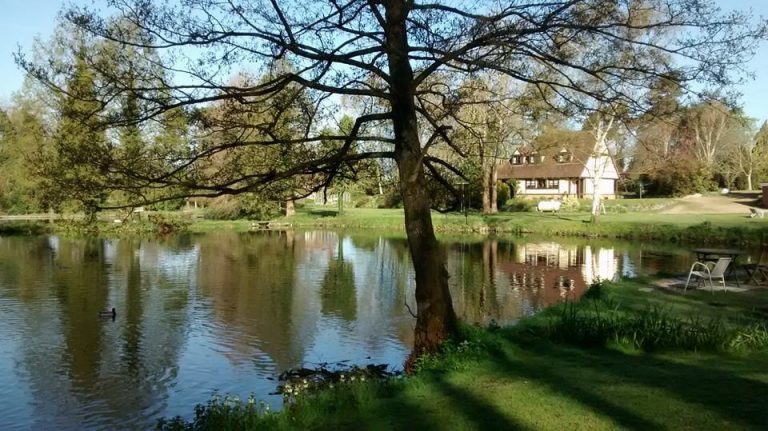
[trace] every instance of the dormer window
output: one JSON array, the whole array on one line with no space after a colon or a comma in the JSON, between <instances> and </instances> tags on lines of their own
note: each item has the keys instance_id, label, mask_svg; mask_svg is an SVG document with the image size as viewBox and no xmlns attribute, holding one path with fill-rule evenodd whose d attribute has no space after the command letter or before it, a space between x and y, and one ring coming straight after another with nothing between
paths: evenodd
<instances>
[{"instance_id":1,"label":"dormer window","mask_svg":"<svg viewBox=\"0 0 768 431\"><path fill-rule=\"evenodd\" d=\"M539 156L538 153L532 153L524 157L524 162L528 164L537 164L543 161L543 156Z\"/></svg>"},{"instance_id":2,"label":"dormer window","mask_svg":"<svg viewBox=\"0 0 768 431\"><path fill-rule=\"evenodd\" d=\"M511 161L512 164L514 165L518 165L522 164L522 157L519 155L513 155Z\"/></svg>"},{"instance_id":3,"label":"dormer window","mask_svg":"<svg viewBox=\"0 0 768 431\"><path fill-rule=\"evenodd\" d=\"M567 150L563 149L555 156L556 162L561 163L566 163L571 161L571 155Z\"/></svg>"}]
</instances>

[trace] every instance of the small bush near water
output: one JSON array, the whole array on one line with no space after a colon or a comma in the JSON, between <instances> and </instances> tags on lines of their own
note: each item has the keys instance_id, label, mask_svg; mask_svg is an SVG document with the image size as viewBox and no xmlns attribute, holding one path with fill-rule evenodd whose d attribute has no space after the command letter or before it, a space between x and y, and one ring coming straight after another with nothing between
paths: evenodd
<instances>
[{"instance_id":1,"label":"small bush near water","mask_svg":"<svg viewBox=\"0 0 768 431\"><path fill-rule=\"evenodd\" d=\"M550 339L586 347L602 347L614 343L619 345L650 352L663 350L696 351L739 353L768 349L768 327L765 322L756 322L746 325L734 326L719 318L703 319L692 316L687 318L676 316L668 309L658 306L650 306L641 311L627 310L610 298L604 299L602 283L598 283L590 288L583 301L578 303L569 302L562 305L546 326L533 330Z\"/></svg>"},{"instance_id":2,"label":"small bush near water","mask_svg":"<svg viewBox=\"0 0 768 431\"><path fill-rule=\"evenodd\" d=\"M156 429L170 431L203 430L239 430L263 428L274 422L275 416L268 405L263 402L256 402L252 395L244 403L239 397L214 395L206 405L196 405L195 410L195 418L188 422L178 416L171 419L160 419L157 424Z\"/></svg>"},{"instance_id":3,"label":"small bush near water","mask_svg":"<svg viewBox=\"0 0 768 431\"><path fill-rule=\"evenodd\" d=\"M33 235L46 233L50 231L50 225L34 222L5 222L0 224L0 235Z\"/></svg>"},{"instance_id":4,"label":"small bush near water","mask_svg":"<svg viewBox=\"0 0 768 431\"><path fill-rule=\"evenodd\" d=\"M263 401L257 402L252 395L245 402L236 396L214 394L206 405L196 405L194 419L188 421L178 416L171 419L160 419L155 429L169 431L194 430L233 430L301 428L301 423L313 421L313 415L328 413L324 411L325 401L333 405L338 405L340 399L347 397L351 407L357 401L371 397L385 389L386 384L391 379L401 376L401 372L388 370L387 364L370 364L366 366L347 366L343 363L324 363L315 368L297 368L283 372L278 378L281 383L274 394L282 394L285 407L291 414L276 413ZM378 385L371 382L383 383Z\"/></svg>"}]
</instances>

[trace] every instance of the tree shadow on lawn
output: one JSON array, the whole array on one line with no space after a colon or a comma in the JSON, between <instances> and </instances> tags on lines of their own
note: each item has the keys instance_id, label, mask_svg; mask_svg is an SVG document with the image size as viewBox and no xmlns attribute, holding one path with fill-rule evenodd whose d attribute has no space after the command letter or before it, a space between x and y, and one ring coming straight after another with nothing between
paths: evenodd
<instances>
[{"instance_id":1,"label":"tree shadow on lawn","mask_svg":"<svg viewBox=\"0 0 768 431\"><path fill-rule=\"evenodd\" d=\"M588 217L583 214L578 215L574 214L569 216L559 215L561 214L552 213L554 219L562 220L570 222L574 222L591 223L591 221Z\"/></svg>"},{"instance_id":2,"label":"tree shadow on lawn","mask_svg":"<svg viewBox=\"0 0 768 431\"><path fill-rule=\"evenodd\" d=\"M311 209L307 212L311 215L321 217L336 217L338 214L338 210L326 209Z\"/></svg>"},{"instance_id":3,"label":"tree shadow on lawn","mask_svg":"<svg viewBox=\"0 0 768 431\"><path fill-rule=\"evenodd\" d=\"M499 377L515 377L532 380L547 386L554 393L558 392L590 408L595 412L611 418L621 426L631 428L654 429L668 427L663 416L663 411L649 411L642 415L624 406L632 406L632 399L611 399L610 394L601 393L599 385L585 376L596 376L604 385L617 384L647 387L655 392L662 391L671 395L671 399L681 400L700 407L702 412L714 412L730 426L736 425L757 429L768 429L768 383L742 377L733 371L720 368L680 363L647 354L632 355L609 349L586 350L567 346L559 346L546 341L529 339L525 336L511 335L511 339L521 350L522 359L511 356L505 352L498 352L495 361L495 372L499 373ZM764 364L755 364L754 369L744 366L745 358L735 362L724 356L722 365L738 367L740 373L765 373ZM713 361L719 358L714 355L710 355Z\"/></svg>"},{"instance_id":4,"label":"tree shadow on lawn","mask_svg":"<svg viewBox=\"0 0 768 431\"><path fill-rule=\"evenodd\" d=\"M330 429L348 429L415 430L434 431L462 429L525 430L531 428L518 422L501 412L498 407L463 389L444 380L442 374L430 378L424 386L418 389L398 387L392 394L379 393L379 397L371 404L365 406L365 411L353 408L352 412L343 418L341 422ZM322 426L323 430L330 428L326 426Z\"/></svg>"},{"instance_id":5,"label":"tree shadow on lawn","mask_svg":"<svg viewBox=\"0 0 768 431\"><path fill-rule=\"evenodd\" d=\"M764 407L768 396L768 383L743 377L752 374L765 374L766 357L752 363L746 358L706 355L680 359L685 363L646 354L634 355L607 349L585 349L559 345L525 335L505 334L515 347L498 351L478 365L477 380L472 376L453 375L452 371L429 371L414 382L396 386L357 408L353 407L333 425L325 424L321 429L396 429L400 430L523 429L562 427L615 426L632 429L661 429L677 427L696 429L702 427L768 429L768 410ZM508 390L531 401L518 401L502 398ZM587 409L551 411L570 404L569 400ZM534 385L529 393L519 391L521 381ZM535 403L553 401L540 410ZM513 387L504 389L504 381L511 379ZM709 360L718 360L713 366L702 365ZM552 394L550 399L541 392ZM592 414L597 421L590 422Z\"/></svg>"}]
</instances>

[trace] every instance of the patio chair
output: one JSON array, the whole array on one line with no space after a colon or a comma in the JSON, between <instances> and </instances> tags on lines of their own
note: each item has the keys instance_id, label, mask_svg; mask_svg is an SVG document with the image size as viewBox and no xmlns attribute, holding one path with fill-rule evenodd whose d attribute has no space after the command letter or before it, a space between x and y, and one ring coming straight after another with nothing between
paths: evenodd
<instances>
[{"instance_id":1,"label":"patio chair","mask_svg":"<svg viewBox=\"0 0 768 431\"><path fill-rule=\"evenodd\" d=\"M696 261L692 266L684 289L685 291L689 285L692 276L697 276L697 287L699 287L704 280L708 280L712 291L714 294L714 287L712 279L719 279L722 283L724 290L726 286L724 276L727 269L732 259L730 258L719 258L715 263L711 262L705 263Z\"/></svg>"}]
</instances>

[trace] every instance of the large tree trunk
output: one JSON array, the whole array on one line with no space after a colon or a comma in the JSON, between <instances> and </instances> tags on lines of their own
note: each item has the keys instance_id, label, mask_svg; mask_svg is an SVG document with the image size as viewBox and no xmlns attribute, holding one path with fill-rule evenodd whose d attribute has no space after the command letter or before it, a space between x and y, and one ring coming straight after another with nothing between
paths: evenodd
<instances>
[{"instance_id":1,"label":"large tree trunk","mask_svg":"<svg viewBox=\"0 0 768 431\"><path fill-rule=\"evenodd\" d=\"M285 203L285 216L287 217L294 216L295 214L295 204L294 200L287 200Z\"/></svg>"},{"instance_id":2,"label":"large tree trunk","mask_svg":"<svg viewBox=\"0 0 768 431\"><path fill-rule=\"evenodd\" d=\"M422 166L418 157L407 151L401 151L398 160L401 190L405 214L405 224L409 247L414 267L416 283L417 323L416 321L414 348L412 358L416 358L423 353L435 351L441 342L454 333L457 327L456 318L448 285L448 275L445 265L445 252L436 239L432 223L429 198Z\"/></svg>"},{"instance_id":3,"label":"large tree trunk","mask_svg":"<svg viewBox=\"0 0 768 431\"><path fill-rule=\"evenodd\" d=\"M414 100L414 75L407 56L408 48L406 28L407 7L405 2L392 0L384 2L386 13L387 56L389 61L393 128L395 139L395 153L404 208L406 234L415 272L417 315L413 352L406 365L407 370L422 353L435 351L443 340L455 333L457 322L448 285L448 275L445 265L445 253L435 237L431 216L430 199L427 189Z\"/></svg>"}]
</instances>

